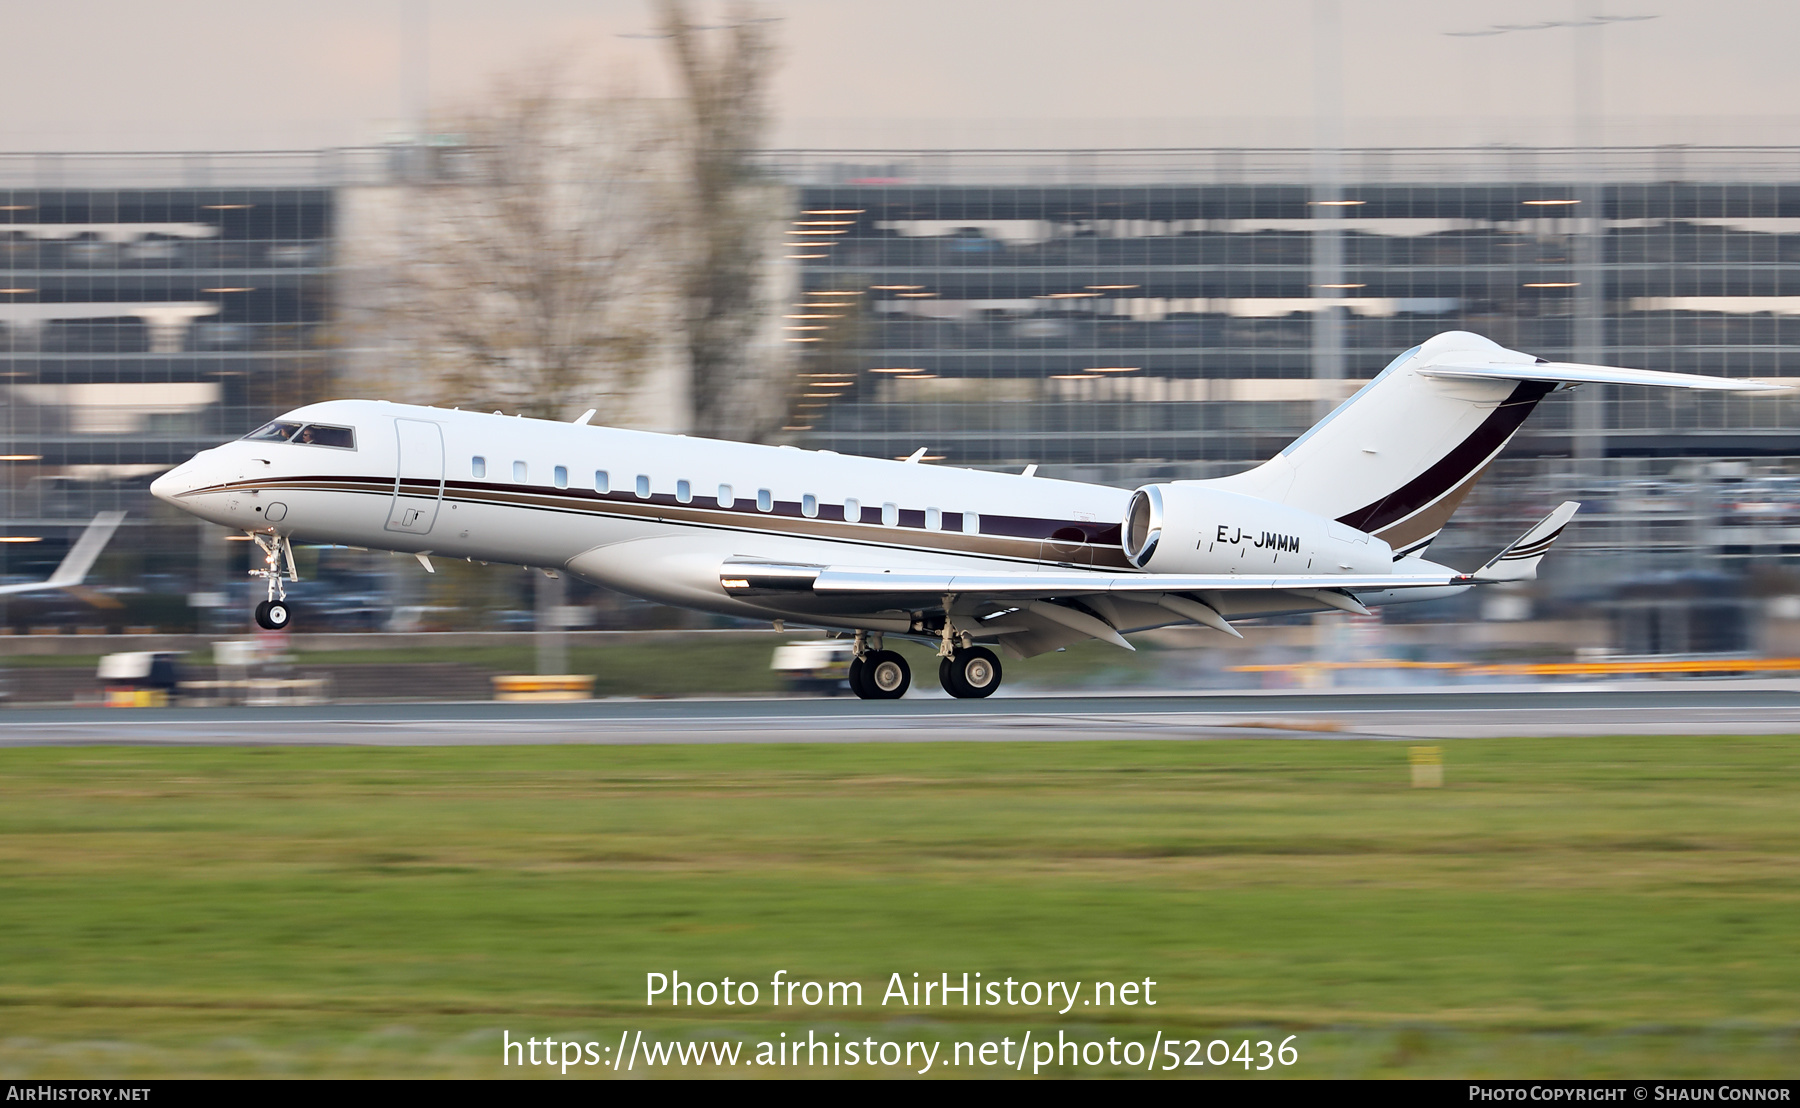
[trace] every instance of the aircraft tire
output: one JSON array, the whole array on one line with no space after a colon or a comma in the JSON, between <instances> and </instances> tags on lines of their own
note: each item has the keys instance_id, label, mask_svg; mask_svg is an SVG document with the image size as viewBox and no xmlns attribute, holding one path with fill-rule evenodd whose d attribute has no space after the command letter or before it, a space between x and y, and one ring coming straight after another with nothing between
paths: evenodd
<instances>
[{"instance_id":1,"label":"aircraft tire","mask_svg":"<svg viewBox=\"0 0 1800 1108\"><path fill-rule=\"evenodd\" d=\"M940 683L953 697L967 699L988 697L999 687L1002 679L1002 668L998 659L992 652L982 647L973 647L957 652L940 664Z\"/></svg>"},{"instance_id":2,"label":"aircraft tire","mask_svg":"<svg viewBox=\"0 0 1800 1108\"><path fill-rule=\"evenodd\" d=\"M864 670L864 687L868 689L870 699L900 699L909 687L911 678L910 667L903 656L894 651L884 650L868 656Z\"/></svg>"},{"instance_id":3,"label":"aircraft tire","mask_svg":"<svg viewBox=\"0 0 1800 1108\"><path fill-rule=\"evenodd\" d=\"M865 699L876 698L865 683L867 669L865 659L859 659L853 658L849 665L846 678L849 688L858 698Z\"/></svg>"},{"instance_id":4,"label":"aircraft tire","mask_svg":"<svg viewBox=\"0 0 1800 1108\"><path fill-rule=\"evenodd\" d=\"M292 608L286 601L265 601L257 605L254 615L255 621L259 627L268 630L287 630L292 622Z\"/></svg>"}]
</instances>

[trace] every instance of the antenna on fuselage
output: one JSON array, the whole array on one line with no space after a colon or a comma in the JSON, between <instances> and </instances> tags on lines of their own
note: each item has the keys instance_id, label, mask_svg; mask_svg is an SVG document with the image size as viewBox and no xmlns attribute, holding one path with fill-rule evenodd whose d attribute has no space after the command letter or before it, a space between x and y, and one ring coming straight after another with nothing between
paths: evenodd
<instances>
[{"instance_id":1,"label":"antenna on fuselage","mask_svg":"<svg viewBox=\"0 0 1800 1108\"><path fill-rule=\"evenodd\" d=\"M597 414L597 409L588 409L583 414L571 422L575 425L580 426L586 426L592 418Z\"/></svg>"}]
</instances>

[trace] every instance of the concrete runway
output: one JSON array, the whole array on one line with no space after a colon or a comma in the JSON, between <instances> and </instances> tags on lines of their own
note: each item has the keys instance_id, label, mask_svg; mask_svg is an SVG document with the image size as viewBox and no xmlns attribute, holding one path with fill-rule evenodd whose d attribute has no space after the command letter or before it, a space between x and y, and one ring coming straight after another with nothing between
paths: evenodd
<instances>
[{"instance_id":1,"label":"concrete runway","mask_svg":"<svg viewBox=\"0 0 1800 1108\"><path fill-rule=\"evenodd\" d=\"M1728 680L1520 686L1508 688L1039 696L999 696L982 702L929 698L874 703L841 698L612 700L566 703L396 703L294 707L185 709L43 709L0 712L0 746L114 744L199 745L413 745L593 743L843 742L1173 740L1262 737L1414 740L1486 737L1683 734L1800 734L1800 680Z\"/></svg>"}]
</instances>

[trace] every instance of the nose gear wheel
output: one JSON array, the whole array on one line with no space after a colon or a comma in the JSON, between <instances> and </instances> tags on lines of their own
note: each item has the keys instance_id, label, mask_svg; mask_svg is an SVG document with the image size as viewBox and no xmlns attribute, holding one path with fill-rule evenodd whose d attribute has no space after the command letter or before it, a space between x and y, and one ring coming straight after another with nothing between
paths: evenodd
<instances>
[{"instance_id":1,"label":"nose gear wheel","mask_svg":"<svg viewBox=\"0 0 1800 1108\"><path fill-rule=\"evenodd\" d=\"M287 536L249 532L264 554L264 568L249 571L251 576L266 578L267 584L267 598L256 606L254 617L258 626L267 630L285 630L291 625L293 610L285 595L285 582L299 580L290 542Z\"/></svg>"}]
</instances>

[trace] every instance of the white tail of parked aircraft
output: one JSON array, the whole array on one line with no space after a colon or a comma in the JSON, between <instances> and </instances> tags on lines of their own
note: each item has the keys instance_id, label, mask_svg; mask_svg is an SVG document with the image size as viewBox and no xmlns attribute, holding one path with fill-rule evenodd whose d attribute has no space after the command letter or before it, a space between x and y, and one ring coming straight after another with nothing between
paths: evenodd
<instances>
[{"instance_id":1,"label":"white tail of parked aircraft","mask_svg":"<svg viewBox=\"0 0 1800 1108\"><path fill-rule=\"evenodd\" d=\"M0 596L55 589L72 589L81 585L91 567L127 514L118 511L100 512L88 525L50 577L44 581L0 585Z\"/></svg>"},{"instance_id":2,"label":"white tail of parked aircraft","mask_svg":"<svg viewBox=\"0 0 1800 1108\"><path fill-rule=\"evenodd\" d=\"M989 696L1002 680L995 647L1024 658L1093 637L1129 649L1128 633L1188 622L1236 635L1233 620L1441 598L1483 583L1527 579L1579 506L1566 502L1477 572L1463 573L1419 556L1546 393L1585 383L1754 392L1780 388L1757 381L1546 362L1465 332L1446 332L1401 355L1366 386L1269 462L1231 478L1151 484L1134 491L1074 482L588 426L360 400L310 404L170 471L153 484L152 493L202 518L248 532L264 549L270 594L256 614L265 627L289 624L283 582L293 579L291 540L334 543L434 556L563 570L622 591L700 610L816 626L855 637L851 685L863 698L898 698L911 682L906 659L882 645L888 634L937 644L940 682L956 697Z\"/></svg>"}]
</instances>

